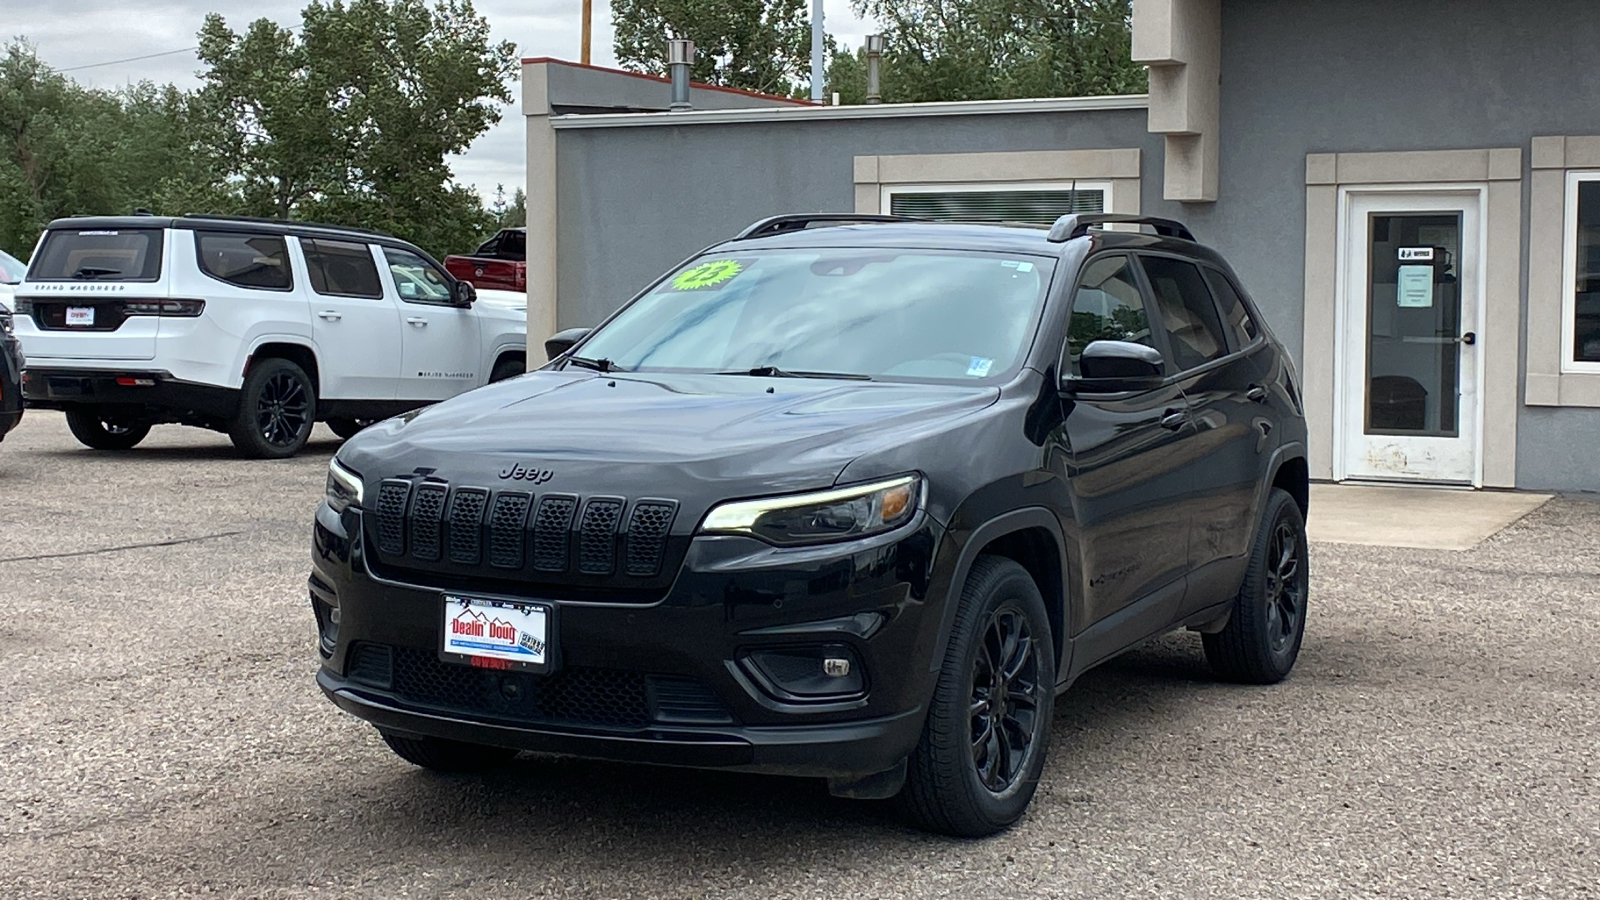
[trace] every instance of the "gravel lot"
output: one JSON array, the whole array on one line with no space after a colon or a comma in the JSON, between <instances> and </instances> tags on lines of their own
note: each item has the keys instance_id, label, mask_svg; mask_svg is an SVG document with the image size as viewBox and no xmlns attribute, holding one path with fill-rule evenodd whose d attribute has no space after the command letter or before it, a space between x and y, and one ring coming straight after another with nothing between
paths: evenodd
<instances>
[{"instance_id":1,"label":"gravel lot","mask_svg":"<svg viewBox=\"0 0 1600 900\"><path fill-rule=\"evenodd\" d=\"M1600 502L1559 498L1469 553L1315 545L1310 632L1295 675L1275 689L1241 688L1211 682L1194 635L1173 635L1092 672L1059 702L1052 757L1030 815L1010 833L980 842L957 842L907 831L880 805L833 800L817 782L527 758L495 777L444 778L421 773L389 754L369 727L340 713L316 690L312 622L305 595L310 520L336 440L324 432L302 458L274 463L236 461L224 436L167 426L130 454L100 454L78 448L58 414L35 412L0 447L0 599L0 897L345 897L1024 897L1600 897Z\"/></svg>"}]
</instances>

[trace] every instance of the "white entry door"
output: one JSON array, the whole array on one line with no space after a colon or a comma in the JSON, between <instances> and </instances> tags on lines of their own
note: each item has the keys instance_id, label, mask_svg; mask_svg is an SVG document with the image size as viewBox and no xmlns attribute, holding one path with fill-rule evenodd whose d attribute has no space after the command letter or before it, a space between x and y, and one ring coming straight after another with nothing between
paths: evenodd
<instances>
[{"instance_id":1,"label":"white entry door","mask_svg":"<svg viewBox=\"0 0 1600 900\"><path fill-rule=\"evenodd\" d=\"M1482 264L1481 231L1482 188L1453 186L1439 189L1343 191L1340 306L1336 473L1339 478L1480 484L1480 381Z\"/></svg>"}]
</instances>

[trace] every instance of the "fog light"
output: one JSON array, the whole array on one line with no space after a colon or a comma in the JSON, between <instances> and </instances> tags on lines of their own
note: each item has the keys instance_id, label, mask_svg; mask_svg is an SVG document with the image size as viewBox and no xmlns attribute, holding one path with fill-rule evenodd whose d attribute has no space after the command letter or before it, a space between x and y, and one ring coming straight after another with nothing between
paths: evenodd
<instances>
[{"instance_id":1,"label":"fog light","mask_svg":"<svg viewBox=\"0 0 1600 900\"><path fill-rule=\"evenodd\" d=\"M864 673L853 650L847 646L834 644L809 646L769 648L751 651L741 660L746 670L763 690L781 700L810 701L844 699L865 692Z\"/></svg>"}]
</instances>

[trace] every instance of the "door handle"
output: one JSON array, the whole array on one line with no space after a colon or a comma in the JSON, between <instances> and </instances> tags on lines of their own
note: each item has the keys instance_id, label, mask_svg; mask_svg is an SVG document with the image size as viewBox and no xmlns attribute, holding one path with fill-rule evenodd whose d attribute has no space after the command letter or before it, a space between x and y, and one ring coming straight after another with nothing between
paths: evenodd
<instances>
[{"instance_id":1,"label":"door handle","mask_svg":"<svg viewBox=\"0 0 1600 900\"><path fill-rule=\"evenodd\" d=\"M1467 332L1458 339L1460 343L1467 345L1475 345L1477 338L1475 332Z\"/></svg>"},{"instance_id":2,"label":"door handle","mask_svg":"<svg viewBox=\"0 0 1600 900\"><path fill-rule=\"evenodd\" d=\"M1265 403L1268 395L1268 391L1263 385L1257 384L1250 384L1245 393L1246 398L1252 402Z\"/></svg>"},{"instance_id":3,"label":"door handle","mask_svg":"<svg viewBox=\"0 0 1600 900\"><path fill-rule=\"evenodd\" d=\"M425 327L428 323L428 319L421 317L409 317L405 320L412 325Z\"/></svg>"},{"instance_id":4,"label":"door handle","mask_svg":"<svg viewBox=\"0 0 1600 900\"><path fill-rule=\"evenodd\" d=\"M1171 430L1177 430L1183 427L1187 420L1187 415L1185 411L1168 409L1159 421L1161 427Z\"/></svg>"},{"instance_id":5,"label":"door handle","mask_svg":"<svg viewBox=\"0 0 1600 900\"><path fill-rule=\"evenodd\" d=\"M316 315L325 320L332 321L337 321L341 319L342 315L340 312L332 310L325 310L320 312Z\"/></svg>"}]
</instances>

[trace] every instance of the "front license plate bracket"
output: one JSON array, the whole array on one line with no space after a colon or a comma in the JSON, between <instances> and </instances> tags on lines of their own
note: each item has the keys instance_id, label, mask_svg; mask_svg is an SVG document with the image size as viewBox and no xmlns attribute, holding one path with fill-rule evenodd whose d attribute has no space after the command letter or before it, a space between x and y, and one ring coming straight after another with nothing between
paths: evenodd
<instances>
[{"instance_id":1,"label":"front license plate bracket","mask_svg":"<svg viewBox=\"0 0 1600 900\"><path fill-rule=\"evenodd\" d=\"M557 666L556 621L557 607L551 603L451 593L442 595L439 654L442 661L484 668L522 671L540 674L552 673Z\"/></svg>"}]
</instances>

